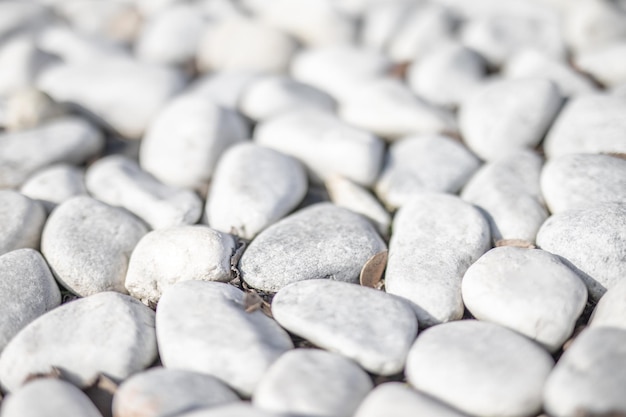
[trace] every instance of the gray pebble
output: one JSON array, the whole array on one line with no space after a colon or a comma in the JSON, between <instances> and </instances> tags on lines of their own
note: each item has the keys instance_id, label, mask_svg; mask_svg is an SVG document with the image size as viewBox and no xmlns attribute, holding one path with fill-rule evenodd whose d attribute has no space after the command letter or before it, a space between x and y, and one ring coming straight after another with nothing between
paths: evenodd
<instances>
[{"instance_id":1,"label":"gray pebble","mask_svg":"<svg viewBox=\"0 0 626 417\"><path fill-rule=\"evenodd\" d=\"M398 208L408 201L412 195L430 191L450 193L457 193L480 166L480 160L459 142L442 135L421 135L407 137L395 142L390 146L386 156L385 165L376 185L376 192L388 207Z\"/></svg>"},{"instance_id":2,"label":"gray pebble","mask_svg":"<svg viewBox=\"0 0 626 417\"><path fill-rule=\"evenodd\" d=\"M533 148L539 144L561 107L562 98L555 84L545 79L529 78L527 79L494 81L477 90L461 106L459 116L459 126L464 139L469 148L484 160L492 160L520 150Z\"/></svg>"},{"instance_id":3,"label":"gray pebble","mask_svg":"<svg viewBox=\"0 0 626 417\"><path fill-rule=\"evenodd\" d=\"M157 304L164 290L179 281L193 280L212 281L231 281L231 260L236 248L235 239L230 235L219 232L207 227L199 226L183 226L158 230L146 234L137 244L131 255L126 276L125 286L130 294L146 304Z\"/></svg>"},{"instance_id":4,"label":"gray pebble","mask_svg":"<svg viewBox=\"0 0 626 417\"><path fill-rule=\"evenodd\" d=\"M102 417L101 413L85 394L73 385L62 380L49 378L42 378L29 383L6 398L2 405L2 417L48 417L69 416L92 417Z\"/></svg>"},{"instance_id":5,"label":"gray pebble","mask_svg":"<svg viewBox=\"0 0 626 417\"><path fill-rule=\"evenodd\" d=\"M395 382L388 382L377 386L364 400L353 417L387 417L391 415L395 417L412 417L416 416L443 417L464 417L466 415L431 397L403 383Z\"/></svg>"},{"instance_id":6,"label":"gray pebble","mask_svg":"<svg viewBox=\"0 0 626 417\"><path fill-rule=\"evenodd\" d=\"M100 153L104 146L104 140L102 135L93 125L75 116L57 119L33 129L9 133L0 133L0 187L12 188L21 185L31 174L40 169L57 163L80 164Z\"/></svg>"},{"instance_id":7,"label":"gray pebble","mask_svg":"<svg viewBox=\"0 0 626 417\"><path fill-rule=\"evenodd\" d=\"M463 189L461 196L464 200L477 206L482 210L489 222L493 241L519 239L533 243L539 228L549 215L544 205L540 187L540 178L543 162L542 158L533 151L520 151L494 160L484 165L470 180Z\"/></svg>"},{"instance_id":8,"label":"gray pebble","mask_svg":"<svg viewBox=\"0 0 626 417\"><path fill-rule=\"evenodd\" d=\"M399 298L374 289L354 284L331 280L316 279L293 283L277 293L272 302L272 312L278 323L289 331L304 338L317 346L340 354L355 361L365 369L370 372L382 375L390 375L400 372L404 366L408 350L416 335L418 328L415 316L409 305Z\"/></svg>"},{"instance_id":9,"label":"gray pebble","mask_svg":"<svg viewBox=\"0 0 626 417\"><path fill-rule=\"evenodd\" d=\"M490 235L488 223L477 209L455 196L443 194L425 193L412 197L396 214L393 224L393 232L389 247L389 258L385 278L386 291L409 300L416 313L421 326L429 326L461 318L464 310L461 293L461 279L468 267L490 248Z\"/></svg>"},{"instance_id":10,"label":"gray pebble","mask_svg":"<svg viewBox=\"0 0 626 417\"><path fill-rule=\"evenodd\" d=\"M407 363L406 373L408 381L416 388L464 412L476 416L520 417L537 414L541 410L543 386L553 366L554 362L550 355L536 344L515 332L495 324L470 320L464 320L443 324L426 330L418 338L410 351Z\"/></svg>"},{"instance_id":11,"label":"gray pebble","mask_svg":"<svg viewBox=\"0 0 626 417\"><path fill-rule=\"evenodd\" d=\"M19 249L0 256L0 305L2 305L3 313L0 317L0 353L7 344L19 331L29 323L46 312L55 308L61 303L61 295L58 287L44 259L37 251L30 249Z\"/></svg>"},{"instance_id":12,"label":"gray pebble","mask_svg":"<svg viewBox=\"0 0 626 417\"><path fill-rule=\"evenodd\" d=\"M612 412L618 414L626 412L626 396L624 396L624 387L626 383L626 330L615 328L590 328L583 331L561 357L546 383L544 394L544 408L551 416L560 417L573 417L579 415L583 411L599 415Z\"/></svg>"},{"instance_id":13,"label":"gray pebble","mask_svg":"<svg viewBox=\"0 0 626 417\"><path fill-rule=\"evenodd\" d=\"M46 217L46 212L41 204L13 190L0 190L0 237L0 255L17 249L26 248L38 249Z\"/></svg>"},{"instance_id":14,"label":"gray pebble","mask_svg":"<svg viewBox=\"0 0 626 417\"><path fill-rule=\"evenodd\" d=\"M168 417L196 409L212 407L239 401L239 397L222 382L213 376L182 370L168 369L157 367L134 375L122 383L115 393L112 407L115 417Z\"/></svg>"},{"instance_id":15,"label":"gray pebble","mask_svg":"<svg viewBox=\"0 0 626 417\"><path fill-rule=\"evenodd\" d=\"M605 293L597 304L589 322L589 327L616 327L626 330L626 280L620 280Z\"/></svg>"},{"instance_id":16,"label":"gray pebble","mask_svg":"<svg viewBox=\"0 0 626 417\"><path fill-rule=\"evenodd\" d=\"M6 391L15 391L31 374L50 373L55 368L59 369L63 377L78 386L83 388L94 382L98 374L104 374L118 382L143 369L153 362L157 355L154 325L154 312L131 297L113 292L104 292L65 304L39 317L28 325L10 341L0 357L0 382Z\"/></svg>"},{"instance_id":17,"label":"gray pebble","mask_svg":"<svg viewBox=\"0 0 626 417\"><path fill-rule=\"evenodd\" d=\"M319 203L301 210L270 226L254 239L242 256L239 266L242 277L250 286L266 291L275 292L290 283L303 280L322 278L356 283L362 267L370 257L385 250L386 246L374 227L363 217L347 209L328 203Z\"/></svg>"},{"instance_id":18,"label":"gray pebble","mask_svg":"<svg viewBox=\"0 0 626 417\"><path fill-rule=\"evenodd\" d=\"M258 124L254 133L254 139L258 144L269 147L299 159L307 166L313 182L321 182L336 173L357 183L367 186L372 185L380 173L384 151L383 141L370 133L353 127L332 115L320 110L299 110L278 116Z\"/></svg>"},{"instance_id":19,"label":"gray pebble","mask_svg":"<svg viewBox=\"0 0 626 417\"><path fill-rule=\"evenodd\" d=\"M269 367L281 354L294 347L287 333L274 321L266 316L259 310L247 312L246 297L244 292L226 283L195 281L178 282L164 292L159 303L156 325L159 350L162 362L166 368L191 370L215 376L245 396L250 396Z\"/></svg>"},{"instance_id":20,"label":"gray pebble","mask_svg":"<svg viewBox=\"0 0 626 417\"><path fill-rule=\"evenodd\" d=\"M585 307L587 300L587 290L585 285L576 273L563 264L558 257L542 250L511 247L500 247L490 250L467 269L462 282L462 294L465 305L476 319L493 322L516 331L538 342L551 352L558 350L572 333L577 320Z\"/></svg>"},{"instance_id":21,"label":"gray pebble","mask_svg":"<svg viewBox=\"0 0 626 417\"><path fill-rule=\"evenodd\" d=\"M575 97L568 101L551 128L544 141L544 150L548 158L554 158L565 154L580 153L608 153L613 152L626 153L626 143L623 133L626 128L626 97L622 97L605 94L589 94Z\"/></svg>"},{"instance_id":22,"label":"gray pebble","mask_svg":"<svg viewBox=\"0 0 626 417\"><path fill-rule=\"evenodd\" d=\"M320 417L351 417L362 400L374 386L368 374L353 361L338 354L316 349L296 349L286 353L275 362L263 377L253 394L253 405L273 412L299 414Z\"/></svg>"},{"instance_id":23,"label":"gray pebble","mask_svg":"<svg viewBox=\"0 0 626 417\"><path fill-rule=\"evenodd\" d=\"M268 226L276 222L294 209L304 197L308 186L306 172L298 160L274 150L251 143L243 143L230 147L220 159L216 168L206 206L206 213L209 225L217 230L227 233L233 233L246 239L251 239Z\"/></svg>"},{"instance_id":24,"label":"gray pebble","mask_svg":"<svg viewBox=\"0 0 626 417\"><path fill-rule=\"evenodd\" d=\"M124 209L116 208L86 196L78 196L66 201L55 209L46 223L41 242L42 252L49 264L57 280L66 288L77 295L86 296L104 291L115 291L126 293L124 283L130 255L136 244L148 230L142 222Z\"/></svg>"},{"instance_id":25,"label":"gray pebble","mask_svg":"<svg viewBox=\"0 0 626 417\"><path fill-rule=\"evenodd\" d=\"M543 249L559 256L582 277L587 286L592 300L597 300L610 288L618 282L626 278L626 264L623 257L626 252L626 203L600 203L584 209L570 210L551 216L542 226L537 236L537 245Z\"/></svg>"},{"instance_id":26,"label":"gray pebble","mask_svg":"<svg viewBox=\"0 0 626 417\"><path fill-rule=\"evenodd\" d=\"M88 191L97 199L110 205L122 207L133 213L143 220L154 229L164 228L196 223L200 218L202 211L202 203L199 196L192 191L165 185L148 173L142 170L136 161L121 155L112 155L101 159L90 166L86 173L85 181Z\"/></svg>"},{"instance_id":27,"label":"gray pebble","mask_svg":"<svg viewBox=\"0 0 626 417\"><path fill-rule=\"evenodd\" d=\"M48 212L52 211L56 206L73 197L87 194L87 190L84 182L84 170L67 164L58 164L40 170L28 178L20 188L20 192L31 199L38 200L42 203Z\"/></svg>"}]
</instances>

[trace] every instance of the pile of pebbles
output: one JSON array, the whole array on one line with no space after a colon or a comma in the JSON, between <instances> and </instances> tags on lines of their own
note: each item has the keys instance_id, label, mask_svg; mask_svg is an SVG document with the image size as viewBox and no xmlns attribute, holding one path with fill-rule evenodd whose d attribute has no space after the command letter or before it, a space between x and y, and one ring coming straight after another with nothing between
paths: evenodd
<instances>
[{"instance_id":1,"label":"pile of pebbles","mask_svg":"<svg viewBox=\"0 0 626 417\"><path fill-rule=\"evenodd\" d=\"M617 0L7 0L0 3L0 365L0 417L410 417L569 417L626 415L626 2Z\"/></svg>"}]
</instances>

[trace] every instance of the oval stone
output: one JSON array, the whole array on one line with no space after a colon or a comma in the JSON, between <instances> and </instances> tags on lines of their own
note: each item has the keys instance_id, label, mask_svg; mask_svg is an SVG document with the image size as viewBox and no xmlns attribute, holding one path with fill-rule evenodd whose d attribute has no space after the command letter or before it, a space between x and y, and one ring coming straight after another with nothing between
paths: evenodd
<instances>
[{"instance_id":1,"label":"oval stone","mask_svg":"<svg viewBox=\"0 0 626 417\"><path fill-rule=\"evenodd\" d=\"M39 248L42 230L46 221L46 213L42 204L27 197L13 190L0 190L0 237L0 255L17 249L26 248L31 248L35 249Z\"/></svg>"}]
</instances>

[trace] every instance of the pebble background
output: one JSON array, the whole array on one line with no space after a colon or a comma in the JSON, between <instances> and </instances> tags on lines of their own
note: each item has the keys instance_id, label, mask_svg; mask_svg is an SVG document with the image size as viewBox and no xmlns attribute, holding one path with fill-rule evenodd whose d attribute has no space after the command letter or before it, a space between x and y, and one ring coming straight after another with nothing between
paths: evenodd
<instances>
[{"instance_id":1,"label":"pebble background","mask_svg":"<svg viewBox=\"0 0 626 417\"><path fill-rule=\"evenodd\" d=\"M622 0L5 0L0 2L0 417L626 417L626 2Z\"/></svg>"}]
</instances>

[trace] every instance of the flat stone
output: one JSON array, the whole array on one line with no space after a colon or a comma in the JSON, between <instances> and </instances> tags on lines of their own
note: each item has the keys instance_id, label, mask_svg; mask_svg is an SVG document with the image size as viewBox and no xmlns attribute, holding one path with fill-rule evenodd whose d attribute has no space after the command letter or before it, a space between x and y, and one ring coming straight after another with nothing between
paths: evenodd
<instances>
[{"instance_id":1,"label":"flat stone","mask_svg":"<svg viewBox=\"0 0 626 417\"><path fill-rule=\"evenodd\" d=\"M154 312L130 296L112 292L104 292L65 304L41 316L22 329L9 343L0 356L0 382L6 391L15 391L31 374L50 373L55 368L59 369L64 378L83 389L91 384L99 374L104 374L118 382L145 368L155 360L157 353L154 325Z\"/></svg>"},{"instance_id":2,"label":"flat stone","mask_svg":"<svg viewBox=\"0 0 626 417\"><path fill-rule=\"evenodd\" d=\"M102 417L100 412L85 394L73 385L62 380L50 378L43 378L30 382L22 388L8 396L2 403L2 417L56 417L62 415L88 417Z\"/></svg>"},{"instance_id":3,"label":"flat stone","mask_svg":"<svg viewBox=\"0 0 626 417\"><path fill-rule=\"evenodd\" d=\"M375 187L377 194L388 207L398 208L408 201L413 195L425 192L433 192L456 193L462 188L480 166L480 160L462 144L444 135L417 135L404 138L392 144L387 153L383 170Z\"/></svg>"},{"instance_id":4,"label":"flat stone","mask_svg":"<svg viewBox=\"0 0 626 417\"><path fill-rule=\"evenodd\" d=\"M316 349L296 349L286 353L273 364L255 389L252 402L254 406L279 413L289 413L324 417L351 417L362 400L374 386L368 374L353 361L338 354Z\"/></svg>"},{"instance_id":5,"label":"flat stone","mask_svg":"<svg viewBox=\"0 0 626 417\"><path fill-rule=\"evenodd\" d=\"M541 176L541 189L545 200L552 213L558 213L571 209L584 208L597 203L612 202L626 203L626 160L607 155L591 154L567 154L548 160L543 169Z\"/></svg>"},{"instance_id":6,"label":"flat stone","mask_svg":"<svg viewBox=\"0 0 626 417\"><path fill-rule=\"evenodd\" d=\"M623 133L626 128L626 97L622 97L605 94L591 94L578 96L568 101L551 128L544 141L544 150L548 158L554 158L564 154L581 153L626 153L626 141Z\"/></svg>"},{"instance_id":7,"label":"flat stone","mask_svg":"<svg viewBox=\"0 0 626 417\"><path fill-rule=\"evenodd\" d=\"M136 374L122 383L115 393L112 407L115 417L168 417L196 409L212 407L239 401L239 397L222 382L213 376L182 370L168 369L157 367Z\"/></svg>"},{"instance_id":8,"label":"flat stone","mask_svg":"<svg viewBox=\"0 0 626 417\"><path fill-rule=\"evenodd\" d=\"M235 145L225 151L218 163L207 200L206 211L208 222L214 229L227 233L233 233L246 239L251 239L264 229L277 221L296 208L306 194L308 184L306 172L302 164L294 158L271 149L247 142Z\"/></svg>"},{"instance_id":9,"label":"flat stone","mask_svg":"<svg viewBox=\"0 0 626 417\"><path fill-rule=\"evenodd\" d=\"M139 240L147 233L148 229L141 221L125 210L113 207L86 196L79 196L71 199L58 206L48 219L42 236L41 249L59 283L75 294L83 297L103 291L117 291L123 293L127 293L124 283L130 255Z\"/></svg>"},{"instance_id":10,"label":"flat stone","mask_svg":"<svg viewBox=\"0 0 626 417\"><path fill-rule=\"evenodd\" d=\"M468 147L484 160L493 160L520 150L534 148L539 144L561 107L562 98L555 84L545 79L530 78L515 80L501 80L492 82L477 90L461 105L459 115L459 124L462 135Z\"/></svg>"},{"instance_id":11,"label":"flat stone","mask_svg":"<svg viewBox=\"0 0 626 417\"><path fill-rule=\"evenodd\" d=\"M373 226L363 217L347 209L328 203L320 203L298 211L267 228L253 240L244 253L238 266L242 277L251 287L274 293L286 285L297 281L321 278L357 283L361 269L370 257L386 249L386 245Z\"/></svg>"},{"instance_id":12,"label":"flat stone","mask_svg":"<svg viewBox=\"0 0 626 417\"><path fill-rule=\"evenodd\" d=\"M414 95L407 86L398 80L386 78L364 82L360 89L344 98L339 109L339 115L343 120L352 125L369 131L386 139L393 140L406 135L445 132L457 132L457 126L453 114L444 109L435 106Z\"/></svg>"},{"instance_id":13,"label":"flat stone","mask_svg":"<svg viewBox=\"0 0 626 417\"><path fill-rule=\"evenodd\" d=\"M110 205L124 208L141 218L154 229L164 228L196 223L200 218L202 211L202 202L199 196L192 191L163 184L148 173L142 170L136 161L121 155L112 155L101 159L90 166L85 177L86 186L92 196Z\"/></svg>"},{"instance_id":14,"label":"flat stone","mask_svg":"<svg viewBox=\"0 0 626 417\"><path fill-rule=\"evenodd\" d=\"M221 19L208 27L203 35L198 47L197 60L198 68L202 71L219 71L246 70L263 72L278 73L286 71L290 60L296 49L296 42L286 34L262 21L241 16L234 16Z\"/></svg>"},{"instance_id":15,"label":"flat stone","mask_svg":"<svg viewBox=\"0 0 626 417\"><path fill-rule=\"evenodd\" d=\"M586 283L591 300L597 300L611 287L626 277L626 264L623 260L626 252L626 203L600 203L585 209L569 210L552 216L543 224L537 236L537 243L539 247L561 257L565 263L577 272Z\"/></svg>"},{"instance_id":16,"label":"flat stone","mask_svg":"<svg viewBox=\"0 0 626 417\"><path fill-rule=\"evenodd\" d=\"M42 203L48 212L52 211L56 206L73 197L87 194L84 179L84 170L74 166L66 164L56 164L38 171L27 179L20 188L20 192L31 199L37 200Z\"/></svg>"},{"instance_id":17,"label":"flat stone","mask_svg":"<svg viewBox=\"0 0 626 417\"><path fill-rule=\"evenodd\" d=\"M2 232L0 235L0 255L4 254L17 249L26 248L38 249L43 228L46 221L46 212L41 204L13 190L0 190L0 229Z\"/></svg>"},{"instance_id":18,"label":"flat stone","mask_svg":"<svg viewBox=\"0 0 626 417\"><path fill-rule=\"evenodd\" d=\"M542 250L511 247L497 247L488 252L468 268L462 280L462 294L465 305L476 319L492 322L514 330L538 342L551 352L557 351L570 336L587 302L587 290L585 285L576 273L563 264L558 257Z\"/></svg>"},{"instance_id":19,"label":"flat stone","mask_svg":"<svg viewBox=\"0 0 626 417\"><path fill-rule=\"evenodd\" d=\"M411 348L408 358L406 372L409 383L419 390L471 415L483 417L491 416L512 417L519 417L537 414L541 410L543 386L553 366L554 362L550 355L536 344L515 332L495 324L470 320L464 320L445 324L431 328L423 332Z\"/></svg>"},{"instance_id":20,"label":"flat stone","mask_svg":"<svg viewBox=\"0 0 626 417\"><path fill-rule=\"evenodd\" d=\"M265 76L251 82L244 92L240 100L239 108L242 113L254 120L264 120L295 109L307 109L312 108L334 113L336 106L335 100L328 94L316 88L285 76Z\"/></svg>"},{"instance_id":21,"label":"flat stone","mask_svg":"<svg viewBox=\"0 0 626 417\"><path fill-rule=\"evenodd\" d=\"M455 196L443 194L425 193L413 197L396 213L393 224L393 232L389 246L389 257L385 278L386 291L404 298L409 301L416 314L421 326L429 326L461 318L464 310L461 294L461 280L468 267L490 248L490 235L488 223L477 209Z\"/></svg>"},{"instance_id":22,"label":"flat stone","mask_svg":"<svg viewBox=\"0 0 626 417\"><path fill-rule=\"evenodd\" d=\"M354 417L385 417L392 415L395 417L413 417L419 415L438 417L467 417L467 415L450 407L444 403L437 400L419 391L413 389L409 386L403 383L395 382L388 382L379 385L367 395L355 413Z\"/></svg>"},{"instance_id":23,"label":"flat stone","mask_svg":"<svg viewBox=\"0 0 626 417\"><path fill-rule=\"evenodd\" d=\"M61 302L61 294L49 268L42 256L37 251L30 249L19 249L0 256L0 303L3 307L3 313L0 317L0 353L15 335L29 323L46 312L59 306Z\"/></svg>"},{"instance_id":24,"label":"flat stone","mask_svg":"<svg viewBox=\"0 0 626 417\"><path fill-rule=\"evenodd\" d=\"M461 196L464 200L479 207L489 222L494 243L500 240L519 239L533 243L539 229L548 216L543 200L540 187L540 178L543 161L541 157L533 151L527 150L514 153L494 160L482 166L464 187Z\"/></svg>"},{"instance_id":25,"label":"flat stone","mask_svg":"<svg viewBox=\"0 0 626 417\"><path fill-rule=\"evenodd\" d=\"M156 322L158 343L161 360L166 368L188 370L207 374L217 377L244 396L250 396L271 364L285 352L294 347L290 337L276 322L265 315L259 310L247 312L246 297L244 292L229 284L216 282L192 281L178 282L164 292L159 303Z\"/></svg>"},{"instance_id":26,"label":"flat stone","mask_svg":"<svg viewBox=\"0 0 626 417\"><path fill-rule=\"evenodd\" d=\"M589 327L616 327L626 330L626 303L623 302L626 298L626 280L621 280L616 283L604 294L594 309L593 314L589 322Z\"/></svg>"},{"instance_id":27,"label":"flat stone","mask_svg":"<svg viewBox=\"0 0 626 417\"><path fill-rule=\"evenodd\" d=\"M561 357L546 383L544 393L544 408L551 415L558 417L572 416L582 411L600 415L612 412L617 414L626 412L626 398L623 394L623 388L626 383L626 375L624 364L626 360L626 330L614 328L589 328L581 333Z\"/></svg>"},{"instance_id":28,"label":"flat stone","mask_svg":"<svg viewBox=\"0 0 626 417\"><path fill-rule=\"evenodd\" d=\"M254 140L260 145L272 148L302 161L306 166L313 182L321 182L336 173L357 183L367 186L372 185L380 173L384 151L384 144L380 139L368 132L348 125L335 116L319 110L301 110L284 114L258 124L255 129Z\"/></svg>"},{"instance_id":29,"label":"flat stone","mask_svg":"<svg viewBox=\"0 0 626 417\"><path fill-rule=\"evenodd\" d=\"M231 271L231 260L236 248L235 239L230 235L219 232L208 227L198 225L196 226L182 226L158 230L146 234L137 244L131 255L126 276L125 287L131 295L146 304L157 304L164 290L177 282L191 280L214 281L228 281L232 280Z\"/></svg>"},{"instance_id":30,"label":"flat stone","mask_svg":"<svg viewBox=\"0 0 626 417\"><path fill-rule=\"evenodd\" d=\"M91 124L77 117L64 117L50 122L35 128L16 132L0 133L0 187L7 188L14 188L20 186L30 176L38 170L57 163L81 164L100 153L104 146L104 139L101 133Z\"/></svg>"},{"instance_id":31,"label":"flat stone","mask_svg":"<svg viewBox=\"0 0 626 417\"><path fill-rule=\"evenodd\" d=\"M279 414L260 409L251 405L249 402L241 402L239 403L202 409L178 415L177 417L303 417L301 416L294 416L281 413Z\"/></svg>"},{"instance_id":32,"label":"flat stone","mask_svg":"<svg viewBox=\"0 0 626 417\"><path fill-rule=\"evenodd\" d=\"M409 305L399 298L374 289L354 284L324 279L315 279L295 283L285 287L277 293L272 302L272 312L278 323L289 331L324 349L335 352L355 361L367 371L382 375L391 375L403 371L408 350L416 336L418 328L415 316Z\"/></svg>"},{"instance_id":33,"label":"flat stone","mask_svg":"<svg viewBox=\"0 0 626 417\"><path fill-rule=\"evenodd\" d=\"M214 104L210 99L196 95L183 95L170 102L154 119L142 141L139 157L141 167L165 184L188 188L203 188L209 182L219 158L228 147L243 140L248 137L246 124L238 114Z\"/></svg>"}]
</instances>

